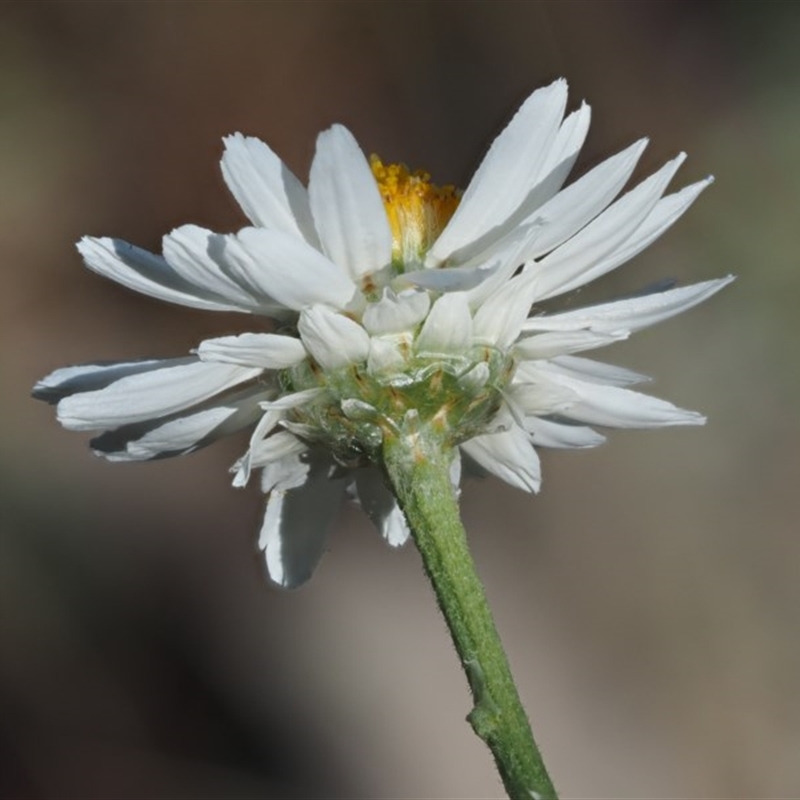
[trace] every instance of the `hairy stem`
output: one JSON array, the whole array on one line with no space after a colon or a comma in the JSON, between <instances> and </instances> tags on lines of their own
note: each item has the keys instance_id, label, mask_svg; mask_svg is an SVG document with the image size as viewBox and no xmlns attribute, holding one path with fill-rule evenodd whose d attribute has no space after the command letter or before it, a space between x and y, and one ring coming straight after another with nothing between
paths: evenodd
<instances>
[{"instance_id":1,"label":"hairy stem","mask_svg":"<svg viewBox=\"0 0 800 800\"><path fill-rule=\"evenodd\" d=\"M458 503L449 475L453 452L429 427L409 433L386 432L383 449L384 465L393 489L405 514L471 688L474 706L467 717L474 731L490 748L508 796L514 800L537 798L555 798L556 794L532 735L530 725L522 705L479 578L476 573L460 517Z\"/></svg>"}]
</instances>

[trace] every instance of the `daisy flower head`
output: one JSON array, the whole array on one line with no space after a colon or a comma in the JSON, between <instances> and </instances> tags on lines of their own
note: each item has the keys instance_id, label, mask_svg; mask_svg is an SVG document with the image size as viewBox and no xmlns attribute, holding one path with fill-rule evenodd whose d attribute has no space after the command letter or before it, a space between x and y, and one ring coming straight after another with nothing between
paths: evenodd
<instances>
[{"instance_id":1,"label":"daisy flower head","mask_svg":"<svg viewBox=\"0 0 800 800\"><path fill-rule=\"evenodd\" d=\"M188 224L165 235L160 256L113 238L84 237L77 246L89 268L145 295L194 308L250 314L245 333L204 340L190 355L172 359L84 365L58 369L35 385L34 396L57 404L58 420L68 429L97 431L93 451L112 461L138 461L188 453L239 429L252 428L248 450L233 467L233 485L244 486L256 470L268 499L260 539L271 578L283 586L296 586L308 578L322 555L337 508L346 497L359 503L391 545L402 545L409 533L405 518L381 473L381 449L386 438L431 433L452 453L452 481L459 483L461 457L520 489L539 491L540 471L537 447L585 448L605 439L594 427L653 427L704 423L703 416L628 388L644 376L576 354L603 347L701 303L732 280L732 276L553 314L542 313L540 303L590 282L631 259L673 224L711 181L707 179L666 195L683 153L623 194L647 140L640 140L570 183L565 183L589 129L590 110L586 103L566 116L567 86L562 79L531 94L493 143L464 192L434 185L428 174L365 156L347 128L337 124L319 135L306 188L264 142L237 133L225 139L222 177L252 224L233 234L219 234Z\"/></svg>"}]
</instances>

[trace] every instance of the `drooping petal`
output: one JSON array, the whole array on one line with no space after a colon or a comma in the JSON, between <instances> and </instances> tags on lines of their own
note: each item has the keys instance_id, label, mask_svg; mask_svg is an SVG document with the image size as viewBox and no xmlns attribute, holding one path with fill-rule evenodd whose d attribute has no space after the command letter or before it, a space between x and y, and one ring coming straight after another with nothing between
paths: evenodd
<instances>
[{"instance_id":1,"label":"drooping petal","mask_svg":"<svg viewBox=\"0 0 800 800\"><path fill-rule=\"evenodd\" d=\"M366 361L370 348L370 337L362 326L347 317L337 313L324 305L316 305L302 311L298 324L298 329L304 344L308 351L323 369L330 370L340 369L348 364Z\"/></svg>"},{"instance_id":2,"label":"drooping petal","mask_svg":"<svg viewBox=\"0 0 800 800\"><path fill-rule=\"evenodd\" d=\"M410 289L397 293L387 287L379 301L368 304L362 316L362 323L365 329L372 335L379 335L400 333L412 330L424 320L430 308L430 297L427 292L416 289Z\"/></svg>"},{"instance_id":3,"label":"drooping petal","mask_svg":"<svg viewBox=\"0 0 800 800\"><path fill-rule=\"evenodd\" d=\"M483 468L513 486L529 492L538 492L541 482L541 475L539 458L525 431L515 424L508 429L497 433L477 436L460 445L461 450L478 463Z\"/></svg>"},{"instance_id":4,"label":"drooping petal","mask_svg":"<svg viewBox=\"0 0 800 800\"><path fill-rule=\"evenodd\" d=\"M524 426L534 446L571 449L576 448L589 448L597 446L606 441L606 437L598 433L591 428L572 424L563 424L536 416L532 416L525 419Z\"/></svg>"},{"instance_id":5,"label":"drooping petal","mask_svg":"<svg viewBox=\"0 0 800 800\"><path fill-rule=\"evenodd\" d=\"M319 562L325 550L328 536L344 495L345 481L329 477L329 466L319 463L310 469L303 485L287 490L274 489L269 497L258 545L265 553L267 567L271 580L284 587L293 589L308 580Z\"/></svg>"},{"instance_id":6,"label":"drooping petal","mask_svg":"<svg viewBox=\"0 0 800 800\"><path fill-rule=\"evenodd\" d=\"M265 495L274 490L285 491L299 487L305 483L311 468L311 451L307 448L300 450L295 450L271 461L262 467L261 478L261 490Z\"/></svg>"},{"instance_id":7,"label":"drooping petal","mask_svg":"<svg viewBox=\"0 0 800 800\"><path fill-rule=\"evenodd\" d=\"M295 337L268 333L247 333L236 336L227 336L203 341L196 350L200 360L261 367L267 369L283 369L294 365L306 358L307 353L301 341Z\"/></svg>"},{"instance_id":8,"label":"drooping petal","mask_svg":"<svg viewBox=\"0 0 800 800\"><path fill-rule=\"evenodd\" d=\"M354 483L358 503L378 529L382 536L391 546L396 547L403 545L407 540L410 533L404 516L393 494L386 485L380 472L377 468L371 467L357 470Z\"/></svg>"},{"instance_id":9,"label":"drooping petal","mask_svg":"<svg viewBox=\"0 0 800 800\"><path fill-rule=\"evenodd\" d=\"M221 161L223 177L229 189L246 215L255 226L277 230L305 239L312 247L319 248L319 241L311 213L306 189L275 153L262 140L237 133L224 138L225 151Z\"/></svg>"},{"instance_id":10,"label":"drooping petal","mask_svg":"<svg viewBox=\"0 0 800 800\"><path fill-rule=\"evenodd\" d=\"M324 253L357 283L363 275L379 270L391 261L392 247L392 234L377 184L367 161L352 134L343 126L335 125L318 136L316 153L310 171L309 190L310 204Z\"/></svg>"},{"instance_id":11,"label":"drooping petal","mask_svg":"<svg viewBox=\"0 0 800 800\"><path fill-rule=\"evenodd\" d=\"M525 101L509 124L495 140L472 179L451 219L429 252L426 262L430 267L445 261L449 255L504 222L521 204L534 186L552 145L558 134L566 103L567 85L564 80L557 80L549 86L536 91Z\"/></svg>"},{"instance_id":12,"label":"drooping petal","mask_svg":"<svg viewBox=\"0 0 800 800\"><path fill-rule=\"evenodd\" d=\"M723 278L636 297L593 306L553 315L529 318L523 325L523 331L570 331L589 330L599 332L608 332L621 329L636 331L667 319L691 308L707 299L735 279L733 275Z\"/></svg>"},{"instance_id":13,"label":"drooping petal","mask_svg":"<svg viewBox=\"0 0 800 800\"><path fill-rule=\"evenodd\" d=\"M613 258L606 258L625 242L643 222L653 209L685 157L683 153L620 198L573 237L536 264L541 277L538 300L542 300L572 290L599 277L606 266L614 263Z\"/></svg>"},{"instance_id":14,"label":"drooping petal","mask_svg":"<svg viewBox=\"0 0 800 800\"><path fill-rule=\"evenodd\" d=\"M122 377L102 389L71 394L59 402L57 411L59 422L69 429L82 430L112 428L173 414L203 402L233 387L258 377L262 372L262 368L249 368L232 365L195 361L175 366L168 362L161 368Z\"/></svg>"},{"instance_id":15,"label":"drooping petal","mask_svg":"<svg viewBox=\"0 0 800 800\"><path fill-rule=\"evenodd\" d=\"M234 475L232 486L239 488L243 487L248 483L253 466L253 458L256 451L268 435L272 433L283 417L283 410L268 409L261 416L250 437L248 451L229 469ZM298 448L293 452L298 453L303 451ZM259 403L258 405L263 409L263 404Z\"/></svg>"},{"instance_id":16,"label":"drooping petal","mask_svg":"<svg viewBox=\"0 0 800 800\"><path fill-rule=\"evenodd\" d=\"M473 321L465 294L461 292L454 292L441 296L433 305L416 340L417 353L434 354L459 354L465 352L470 346L472 342Z\"/></svg>"},{"instance_id":17,"label":"drooping petal","mask_svg":"<svg viewBox=\"0 0 800 800\"><path fill-rule=\"evenodd\" d=\"M342 309L352 300L356 290L354 284L343 271L304 241L281 232L247 227L234 236L220 237L219 257L227 263L232 274L245 285L256 291L270 296L287 308L298 311L314 303L324 303Z\"/></svg>"},{"instance_id":18,"label":"drooping petal","mask_svg":"<svg viewBox=\"0 0 800 800\"><path fill-rule=\"evenodd\" d=\"M118 239L83 237L77 245L87 267L93 271L130 289L161 300L198 309L220 311L250 311L252 306L245 307L236 300L218 296L184 278L163 258Z\"/></svg>"}]
</instances>

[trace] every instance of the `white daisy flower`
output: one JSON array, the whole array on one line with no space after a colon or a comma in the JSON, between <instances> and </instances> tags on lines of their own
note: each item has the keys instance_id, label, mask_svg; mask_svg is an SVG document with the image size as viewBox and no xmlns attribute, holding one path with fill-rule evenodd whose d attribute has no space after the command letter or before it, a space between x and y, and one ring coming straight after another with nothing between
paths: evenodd
<instances>
[{"instance_id":1,"label":"white daisy flower","mask_svg":"<svg viewBox=\"0 0 800 800\"><path fill-rule=\"evenodd\" d=\"M336 509L347 496L358 502L391 545L401 545L410 534L403 515L380 473L382 431L430 425L472 462L514 486L535 493L541 484L537 447L585 448L605 440L592 426L645 428L705 422L701 415L626 388L644 376L575 354L607 345L701 303L732 280L732 276L680 288L663 288L626 299L554 314L542 313L540 303L590 282L631 259L674 223L710 182L709 178L665 196L683 153L621 196L647 141L640 140L562 189L587 133L591 111L585 104L565 117L567 82L560 80L531 94L491 147L464 193L434 185L427 174L365 158L352 134L339 124L320 134L306 189L266 144L238 133L226 139L221 172L252 225L234 234L218 234L189 224L164 236L162 257L112 238L85 237L77 246L89 268L143 294L194 308L252 314L251 332L202 341L190 357L58 368L35 386L34 396L57 403L58 420L68 429L101 431L91 444L95 452L113 461L145 460L188 453L241 428L253 427L248 450L234 467L234 485L243 486L257 469L268 498L260 540L271 578L286 587L306 581L321 557ZM457 485L461 468L456 457L452 472Z\"/></svg>"}]
</instances>

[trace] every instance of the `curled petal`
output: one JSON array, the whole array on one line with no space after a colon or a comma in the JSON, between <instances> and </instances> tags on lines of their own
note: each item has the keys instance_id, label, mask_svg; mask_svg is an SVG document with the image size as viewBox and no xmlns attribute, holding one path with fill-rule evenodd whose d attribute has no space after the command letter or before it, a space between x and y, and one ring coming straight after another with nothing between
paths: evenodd
<instances>
[{"instance_id":1,"label":"curled petal","mask_svg":"<svg viewBox=\"0 0 800 800\"><path fill-rule=\"evenodd\" d=\"M304 344L308 351L323 369L330 370L340 369L348 364L366 361L370 350L370 337L362 326L347 317L337 313L322 304L303 310L297 326Z\"/></svg>"}]
</instances>

